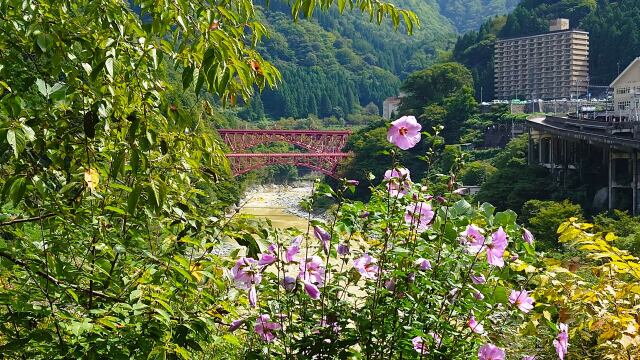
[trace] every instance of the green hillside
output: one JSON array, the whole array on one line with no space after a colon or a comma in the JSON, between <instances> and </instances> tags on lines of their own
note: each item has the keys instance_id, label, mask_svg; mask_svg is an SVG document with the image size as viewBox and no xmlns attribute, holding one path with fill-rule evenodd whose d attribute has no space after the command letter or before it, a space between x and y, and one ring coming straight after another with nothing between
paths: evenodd
<instances>
[{"instance_id":1,"label":"green hillside","mask_svg":"<svg viewBox=\"0 0 640 360\"><path fill-rule=\"evenodd\" d=\"M439 0L440 14L449 19L460 33L472 30L477 30L482 23L489 17L496 15L507 14L517 6L520 0Z\"/></svg>"},{"instance_id":2,"label":"green hillside","mask_svg":"<svg viewBox=\"0 0 640 360\"><path fill-rule=\"evenodd\" d=\"M506 12L515 0L459 0L455 1L417 0L397 0L397 5L414 11L420 19L421 27L410 37L401 30L391 31L389 22L380 26L356 11L338 17L337 10L317 14L311 19L304 19L294 24L288 21L290 9L284 0L273 0L262 14L271 36L261 46L262 53L282 71L284 82L275 90L267 90L261 95L260 104L250 106L258 114L263 112L271 118L290 117L304 117L312 113L324 118L331 116L341 117L354 112L361 106L374 102L380 109L384 98L397 94L402 79L412 72L422 69L438 60L438 50L452 48L459 30L476 26L489 16ZM257 117L250 111L244 113L253 120Z\"/></svg>"},{"instance_id":3,"label":"green hillside","mask_svg":"<svg viewBox=\"0 0 640 360\"><path fill-rule=\"evenodd\" d=\"M605 0L525 0L508 16L494 18L484 23L478 31L469 32L458 39L454 51L454 59L471 68L474 77L477 97L482 87L485 99L493 99L493 49L496 38L532 35L545 32L548 28L548 20L561 17L570 19L571 27L590 32L590 79L592 85L607 85L618 75L618 69L622 70L636 57L640 55L640 1L632 0L609 1Z\"/></svg>"}]
</instances>

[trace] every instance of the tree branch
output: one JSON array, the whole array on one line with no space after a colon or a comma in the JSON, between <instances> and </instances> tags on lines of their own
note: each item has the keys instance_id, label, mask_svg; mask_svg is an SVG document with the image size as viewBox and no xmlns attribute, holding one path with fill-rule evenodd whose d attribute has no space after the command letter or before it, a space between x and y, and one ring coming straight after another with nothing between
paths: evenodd
<instances>
[{"instance_id":1,"label":"tree branch","mask_svg":"<svg viewBox=\"0 0 640 360\"><path fill-rule=\"evenodd\" d=\"M53 213L49 213L44 215L28 218L22 218L11 220L6 222L2 222L0 223L0 227L13 225L23 223L38 221L46 219L54 216L57 215Z\"/></svg>"},{"instance_id":2,"label":"tree branch","mask_svg":"<svg viewBox=\"0 0 640 360\"><path fill-rule=\"evenodd\" d=\"M70 288L83 293L88 294L108 300L117 301L119 300L115 297L99 291L93 291L86 289L74 284L67 284L48 274L40 270L35 270L34 273L43 278L60 287L65 288ZM30 268L27 263L21 260L17 259L10 254L0 250L0 257L4 258L15 264L24 268Z\"/></svg>"}]
</instances>

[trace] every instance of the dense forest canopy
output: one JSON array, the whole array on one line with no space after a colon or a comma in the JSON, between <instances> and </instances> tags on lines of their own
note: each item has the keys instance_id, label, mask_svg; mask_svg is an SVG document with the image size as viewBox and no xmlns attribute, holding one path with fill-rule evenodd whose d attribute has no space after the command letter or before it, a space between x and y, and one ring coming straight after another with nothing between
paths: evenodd
<instances>
[{"instance_id":1,"label":"dense forest canopy","mask_svg":"<svg viewBox=\"0 0 640 360\"><path fill-rule=\"evenodd\" d=\"M287 1L277 0L270 2L262 16L271 36L261 47L264 56L277 65L283 76L284 82L275 90L267 89L261 96L264 114L272 118L289 117L305 117L310 114L322 117L335 116L339 118L355 112L360 107L372 103L381 109L384 98L398 94L401 81L414 71L421 70L438 61L440 51L450 48L455 40L456 33L475 28L489 16L507 13L518 2L514 0L482 0L430 1L407 0L395 1L397 5L413 10L422 22L411 37L401 31L393 31L390 26L378 26L370 21L369 17L356 13L338 17L336 9L322 13L316 13L312 19L295 23L288 22L289 8ZM247 116L254 118L254 113L250 112Z\"/></svg>"},{"instance_id":2,"label":"dense forest canopy","mask_svg":"<svg viewBox=\"0 0 640 360\"><path fill-rule=\"evenodd\" d=\"M480 89L483 89L484 99L493 99L493 50L496 39L537 34L548 31L548 20L561 17L570 19L571 27L590 32L590 79L591 85L607 86L640 52L640 2L633 0L524 0L510 15L493 18L484 23L478 31L471 31L459 37L453 52L454 59L472 69L475 82L476 97L480 97Z\"/></svg>"}]
</instances>

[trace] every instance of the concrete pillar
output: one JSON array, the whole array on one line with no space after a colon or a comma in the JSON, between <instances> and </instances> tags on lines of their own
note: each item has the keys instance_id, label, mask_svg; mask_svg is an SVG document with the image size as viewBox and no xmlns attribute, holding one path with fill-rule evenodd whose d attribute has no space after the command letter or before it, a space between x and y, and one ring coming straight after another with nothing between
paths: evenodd
<instances>
[{"instance_id":1,"label":"concrete pillar","mask_svg":"<svg viewBox=\"0 0 640 360\"><path fill-rule=\"evenodd\" d=\"M632 211L633 215L638 215L638 199L637 195L638 187L638 180L637 151L632 149L631 159L632 163L632 195L633 199Z\"/></svg>"},{"instance_id":2,"label":"concrete pillar","mask_svg":"<svg viewBox=\"0 0 640 360\"><path fill-rule=\"evenodd\" d=\"M529 165L533 165L533 141L531 132L531 128L529 126L528 131L528 163Z\"/></svg>"},{"instance_id":3,"label":"concrete pillar","mask_svg":"<svg viewBox=\"0 0 640 360\"><path fill-rule=\"evenodd\" d=\"M613 192L614 170L614 164L612 160L612 147L611 149L610 147L605 150L608 154L608 206L609 210L612 210L614 205Z\"/></svg>"},{"instance_id":4,"label":"concrete pillar","mask_svg":"<svg viewBox=\"0 0 640 360\"><path fill-rule=\"evenodd\" d=\"M567 143L568 141L565 139L561 139L562 143L563 171L563 186L566 190L566 186L568 167L568 151L567 153L568 148Z\"/></svg>"},{"instance_id":5,"label":"concrete pillar","mask_svg":"<svg viewBox=\"0 0 640 360\"><path fill-rule=\"evenodd\" d=\"M543 162L543 140L542 136L539 136L538 139L539 143L538 148L538 164L542 164Z\"/></svg>"},{"instance_id":6,"label":"concrete pillar","mask_svg":"<svg viewBox=\"0 0 640 360\"><path fill-rule=\"evenodd\" d=\"M550 139L549 146L549 161L552 175L555 181L557 180L555 172L555 163L556 159L555 158L556 140L554 136L553 135Z\"/></svg>"}]
</instances>

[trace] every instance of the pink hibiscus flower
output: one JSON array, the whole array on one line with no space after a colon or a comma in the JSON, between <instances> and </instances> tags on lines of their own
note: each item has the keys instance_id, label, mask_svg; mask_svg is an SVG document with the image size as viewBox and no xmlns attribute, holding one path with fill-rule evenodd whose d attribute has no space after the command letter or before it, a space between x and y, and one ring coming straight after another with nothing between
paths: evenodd
<instances>
[{"instance_id":1,"label":"pink hibiscus flower","mask_svg":"<svg viewBox=\"0 0 640 360\"><path fill-rule=\"evenodd\" d=\"M564 360L564 359L568 352L568 327L565 323L560 323L559 326L560 331L557 336L553 343L556 350L558 356L560 360Z\"/></svg>"},{"instance_id":2,"label":"pink hibiscus flower","mask_svg":"<svg viewBox=\"0 0 640 360\"><path fill-rule=\"evenodd\" d=\"M394 144L404 151L414 147L421 140L421 132L422 126L419 124L414 116L404 116L392 122L387 134L388 141Z\"/></svg>"},{"instance_id":3,"label":"pink hibiscus flower","mask_svg":"<svg viewBox=\"0 0 640 360\"><path fill-rule=\"evenodd\" d=\"M322 247L325 254L328 255L329 253L329 247L331 236L328 232L321 227L319 226L315 226L313 227L314 231L314 235L317 239L321 241Z\"/></svg>"},{"instance_id":4,"label":"pink hibiscus flower","mask_svg":"<svg viewBox=\"0 0 640 360\"><path fill-rule=\"evenodd\" d=\"M432 268L432 266L429 260L422 258L420 258L414 261L414 265L417 266L420 270L424 271L431 270Z\"/></svg>"},{"instance_id":5,"label":"pink hibiscus flower","mask_svg":"<svg viewBox=\"0 0 640 360\"><path fill-rule=\"evenodd\" d=\"M527 313L534 308L533 307L534 299L528 296L530 294L526 290L518 291L512 290L509 297L509 302L513 305L517 306L522 312Z\"/></svg>"},{"instance_id":6,"label":"pink hibiscus flower","mask_svg":"<svg viewBox=\"0 0 640 360\"><path fill-rule=\"evenodd\" d=\"M460 234L462 238L461 240L462 244L467 246L467 251L473 255L477 254L482 251L485 244L485 238L481 231L483 230L477 226L473 224L469 224L465 230Z\"/></svg>"},{"instance_id":7,"label":"pink hibiscus flower","mask_svg":"<svg viewBox=\"0 0 640 360\"><path fill-rule=\"evenodd\" d=\"M393 197L401 198L407 194L411 186L411 182L410 173L408 169L404 168L396 168L398 169L387 170L384 175L384 180L387 181L387 187L389 194Z\"/></svg>"},{"instance_id":8,"label":"pink hibiscus flower","mask_svg":"<svg viewBox=\"0 0 640 360\"><path fill-rule=\"evenodd\" d=\"M236 287L243 289L249 289L254 285L260 283L262 279L261 268L256 260L252 258L242 257L236 262L235 266L231 270Z\"/></svg>"},{"instance_id":9,"label":"pink hibiscus flower","mask_svg":"<svg viewBox=\"0 0 640 360\"><path fill-rule=\"evenodd\" d=\"M483 334L484 332L484 328L482 324L476 321L475 317L472 312L467 323L468 327L474 332L478 334Z\"/></svg>"},{"instance_id":10,"label":"pink hibiscus flower","mask_svg":"<svg viewBox=\"0 0 640 360\"><path fill-rule=\"evenodd\" d=\"M354 261L354 266L362 276L366 279L376 279L380 268L376 264L377 260L366 253Z\"/></svg>"},{"instance_id":11,"label":"pink hibiscus flower","mask_svg":"<svg viewBox=\"0 0 640 360\"><path fill-rule=\"evenodd\" d=\"M313 256L299 264L300 272L298 276L302 281L306 292L313 299L318 299L320 295L319 287L322 287L324 282L325 270L322 264L322 259L317 256Z\"/></svg>"},{"instance_id":12,"label":"pink hibiscus flower","mask_svg":"<svg viewBox=\"0 0 640 360\"><path fill-rule=\"evenodd\" d=\"M506 355L504 351L500 348L492 344L488 343L479 348L478 355L478 360L504 360Z\"/></svg>"},{"instance_id":13,"label":"pink hibiscus flower","mask_svg":"<svg viewBox=\"0 0 640 360\"><path fill-rule=\"evenodd\" d=\"M488 263L494 266L500 267L504 267L504 263L503 256L505 251L508 243L507 236L502 227L500 227L496 232L492 234L492 242L486 245L487 249L487 259Z\"/></svg>"},{"instance_id":14,"label":"pink hibiscus flower","mask_svg":"<svg viewBox=\"0 0 640 360\"><path fill-rule=\"evenodd\" d=\"M281 328L280 324L270 321L270 316L265 314L259 316L256 320L254 327L255 332L259 335L262 340L266 342L271 342L275 339L276 335L274 334L274 330L280 330Z\"/></svg>"},{"instance_id":15,"label":"pink hibiscus flower","mask_svg":"<svg viewBox=\"0 0 640 360\"><path fill-rule=\"evenodd\" d=\"M431 205L424 202L420 202L415 204L411 204L406 207L405 217L405 222L410 226L415 226L418 233L424 232L429 226L435 214L432 210Z\"/></svg>"},{"instance_id":16,"label":"pink hibiscus flower","mask_svg":"<svg viewBox=\"0 0 640 360\"><path fill-rule=\"evenodd\" d=\"M287 263L296 262L295 257L300 251L300 246L303 239L302 235L295 237L290 245L285 251L285 262Z\"/></svg>"}]
</instances>

